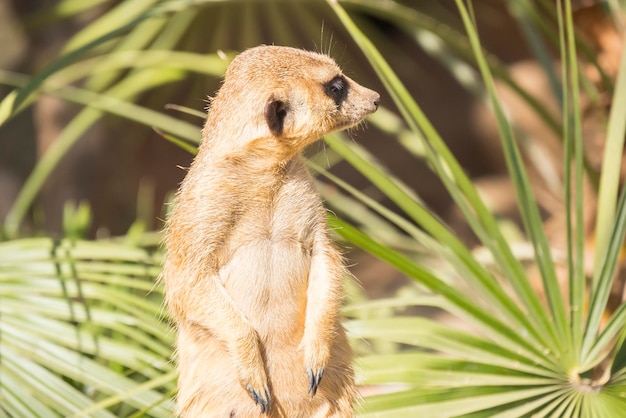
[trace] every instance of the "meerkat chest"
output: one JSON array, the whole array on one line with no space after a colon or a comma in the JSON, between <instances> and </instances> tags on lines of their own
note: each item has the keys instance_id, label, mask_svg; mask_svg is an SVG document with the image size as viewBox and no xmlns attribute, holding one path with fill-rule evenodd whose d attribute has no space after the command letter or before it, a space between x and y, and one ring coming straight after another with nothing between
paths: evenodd
<instances>
[{"instance_id":1,"label":"meerkat chest","mask_svg":"<svg viewBox=\"0 0 626 418\"><path fill-rule=\"evenodd\" d=\"M228 261L221 271L220 275L227 290L243 312L251 316L250 320L261 329L269 328L270 324L262 324L271 317L271 328L275 330L280 323L287 327L283 331L289 333L291 328L303 317L306 304L306 295L315 233L321 228L326 228L324 209L312 179L307 172L299 172L285 177L277 191L270 198L257 200L242 214L227 244Z\"/></svg>"},{"instance_id":2,"label":"meerkat chest","mask_svg":"<svg viewBox=\"0 0 626 418\"><path fill-rule=\"evenodd\" d=\"M245 213L241 216L229 244L230 250L233 254L242 249L249 247L258 254L261 259L267 258L267 251L274 253L290 252L292 256L305 255L309 252L313 243L313 237L316 229L323 226L324 210L311 179L287 178L278 191L270 198L252 202Z\"/></svg>"},{"instance_id":3,"label":"meerkat chest","mask_svg":"<svg viewBox=\"0 0 626 418\"><path fill-rule=\"evenodd\" d=\"M306 249L312 244L312 238L316 229L324 226L325 212L313 180L303 163L298 159L288 165L282 177L275 182L275 186L271 191L267 190L252 195L247 203L245 212L241 215L235 228L233 238L230 242L231 251L243 245L268 245L279 250L285 246L300 246Z\"/></svg>"}]
</instances>

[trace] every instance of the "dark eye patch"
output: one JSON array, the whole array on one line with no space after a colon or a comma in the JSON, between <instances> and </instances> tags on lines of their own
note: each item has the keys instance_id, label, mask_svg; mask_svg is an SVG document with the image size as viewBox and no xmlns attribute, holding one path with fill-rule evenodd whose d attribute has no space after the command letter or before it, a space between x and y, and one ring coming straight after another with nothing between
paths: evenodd
<instances>
[{"instance_id":1,"label":"dark eye patch","mask_svg":"<svg viewBox=\"0 0 626 418\"><path fill-rule=\"evenodd\" d=\"M326 94L332 99L338 107L346 97L348 92L348 84L346 80L343 76L337 76L332 79L324 84L324 90Z\"/></svg>"}]
</instances>

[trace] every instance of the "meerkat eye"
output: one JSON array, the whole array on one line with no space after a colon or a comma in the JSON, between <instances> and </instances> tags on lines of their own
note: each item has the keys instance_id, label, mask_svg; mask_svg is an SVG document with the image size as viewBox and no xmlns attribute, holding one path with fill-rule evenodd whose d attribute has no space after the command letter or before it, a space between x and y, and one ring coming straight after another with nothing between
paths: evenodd
<instances>
[{"instance_id":1,"label":"meerkat eye","mask_svg":"<svg viewBox=\"0 0 626 418\"><path fill-rule=\"evenodd\" d=\"M328 82L324 84L324 89L326 94L332 99L338 107L345 98L346 98L348 90L348 85L346 79L342 76L337 76Z\"/></svg>"}]
</instances>

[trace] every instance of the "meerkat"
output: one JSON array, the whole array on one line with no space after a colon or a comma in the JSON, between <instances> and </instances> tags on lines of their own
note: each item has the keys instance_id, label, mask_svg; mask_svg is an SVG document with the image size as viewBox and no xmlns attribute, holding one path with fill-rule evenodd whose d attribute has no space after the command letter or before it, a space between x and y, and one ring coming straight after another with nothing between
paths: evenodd
<instances>
[{"instance_id":1,"label":"meerkat","mask_svg":"<svg viewBox=\"0 0 626 418\"><path fill-rule=\"evenodd\" d=\"M164 237L167 253L162 276L165 284L166 304L177 328L176 359L179 373L176 414L185 417L282 417L286 418L351 417L356 396L349 343L339 317L343 294L342 283L346 272L342 259L329 234L324 206L299 152L326 134L354 126L379 107L379 94L346 77L329 56L288 47L259 46L240 53L228 66L222 85L211 101L199 151L179 189Z\"/></svg>"}]
</instances>

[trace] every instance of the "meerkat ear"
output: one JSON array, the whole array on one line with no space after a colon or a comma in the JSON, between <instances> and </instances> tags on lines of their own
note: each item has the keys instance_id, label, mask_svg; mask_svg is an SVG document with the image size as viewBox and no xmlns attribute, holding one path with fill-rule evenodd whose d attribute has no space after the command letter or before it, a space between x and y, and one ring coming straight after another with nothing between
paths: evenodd
<instances>
[{"instance_id":1,"label":"meerkat ear","mask_svg":"<svg viewBox=\"0 0 626 418\"><path fill-rule=\"evenodd\" d=\"M284 125L284 121L287 114L287 108L286 104L282 101L276 99L272 96L268 101L265 108L265 118L271 133L275 136L281 136L283 132Z\"/></svg>"}]
</instances>

